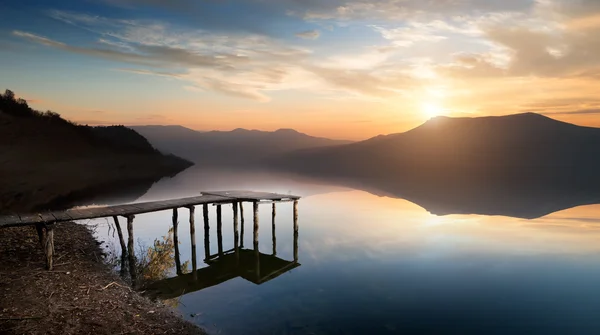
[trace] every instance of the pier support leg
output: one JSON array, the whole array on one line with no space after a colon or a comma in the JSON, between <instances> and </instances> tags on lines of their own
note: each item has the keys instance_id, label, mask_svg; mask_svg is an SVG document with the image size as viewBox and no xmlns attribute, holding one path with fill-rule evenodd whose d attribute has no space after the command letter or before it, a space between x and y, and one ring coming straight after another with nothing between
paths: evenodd
<instances>
[{"instance_id":1,"label":"pier support leg","mask_svg":"<svg viewBox=\"0 0 600 335\"><path fill-rule=\"evenodd\" d=\"M276 205L274 202L272 205L272 248L273 248L272 252L273 256L276 256L277 255L276 246L276 228L275 224L276 212Z\"/></svg>"},{"instance_id":2,"label":"pier support leg","mask_svg":"<svg viewBox=\"0 0 600 335\"><path fill-rule=\"evenodd\" d=\"M134 240L133 221L135 217L134 215L127 216L128 243L127 247L128 253L129 270L133 286L135 287L137 283L137 278L136 267L134 247Z\"/></svg>"},{"instance_id":3,"label":"pier support leg","mask_svg":"<svg viewBox=\"0 0 600 335\"><path fill-rule=\"evenodd\" d=\"M124 240L124 236L121 228L120 223L117 216L113 216L113 218L118 235L121 248L122 254L126 254L127 252L127 248Z\"/></svg>"},{"instance_id":4,"label":"pier support leg","mask_svg":"<svg viewBox=\"0 0 600 335\"><path fill-rule=\"evenodd\" d=\"M240 245L240 248L243 248L244 240L244 215L243 206L243 202L239 202L239 207L241 223Z\"/></svg>"},{"instance_id":5,"label":"pier support leg","mask_svg":"<svg viewBox=\"0 0 600 335\"><path fill-rule=\"evenodd\" d=\"M117 216L113 216L113 218L118 235L122 253L121 254L121 271L120 271L122 276L124 275L126 271L125 266L127 255L127 248L125 242L123 233Z\"/></svg>"},{"instance_id":6,"label":"pier support leg","mask_svg":"<svg viewBox=\"0 0 600 335\"><path fill-rule=\"evenodd\" d=\"M180 255L179 249L178 232L178 210L177 208L173 208L173 213L172 217L173 229L174 255L175 264L176 268L176 273L177 275L181 275L182 273Z\"/></svg>"},{"instance_id":7,"label":"pier support leg","mask_svg":"<svg viewBox=\"0 0 600 335\"><path fill-rule=\"evenodd\" d=\"M210 229L209 225L208 208L208 204L204 204L203 207L204 232L204 244L205 258L205 262L209 259L210 255L210 248L209 233Z\"/></svg>"},{"instance_id":8,"label":"pier support leg","mask_svg":"<svg viewBox=\"0 0 600 335\"><path fill-rule=\"evenodd\" d=\"M238 204L239 203L235 202L232 204L233 214L233 221L234 241L234 249L236 257L236 260L239 266L239 243L238 222Z\"/></svg>"},{"instance_id":9,"label":"pier support leg","mask_svg":"<svg viewBox=\"0 0 600 335\"><path fill-rule=\"evenodd\" d=\"M293 241L294 248L293 246L294 252L294 262L298 262L298 202L296 199L293 204L293 217L294 237L294 243Z\"/></svg>"},{"instance_id":10,"label":"pier support leg","mask_svg":"<svg viewBox=\"0 0 600 335\"><path fill-rule=\"evenodd\" d=\"M196 249L195 226L195 207L190 205L189 210L190 235L191 243L192 268L192 276L195 281L197 278L197 260Z\"/></svg>"},{"instance_id":11,"label":"pier support leg","mask_svg":"<svg viewBox=\"0 0 600 335\"><path fill-rule=\"evenodd\" d=\"M54 234L53 225L50 225L46 227L45 247L46 265L46 267L50 272L53 268L53 261L54 245L53 236Z\"/></svg>"},{"instance_id":12,"label":"pier support leg","mask_svg":"<svg viewBox=\"0 0 600 335\"><path fill-rule=\"evenodd\" d=\"M35 226L37 233L39 241L41 247L45 250L45 240L44 229L44 225L42 224L36 224Z\"/></svg>"},{"instance_id":13,"label":"pier support leg","mask_svg":"<svg viewBox=\"0 0 600 335\"><path fill-rule=\"evenodd\" d=\"M222 226L222 207L221 205L217 205L217 235L218 249L218 253L219 257L223 257L223 247Z\"/></svg>"},{"instance_id":14,"label":"pier support leg","mask_svg":"<svg viewBox=\"0 0 600 335\"><path fill-rule=\"evenodd\" d=\"M258 242L259 235L259 215L258 208L259 204L256 200L253 204L254 221L253 234L253 243L255 258L255 271L257 281L260 277L260 264L259 241Z\"/></svg>"}]
</instances>

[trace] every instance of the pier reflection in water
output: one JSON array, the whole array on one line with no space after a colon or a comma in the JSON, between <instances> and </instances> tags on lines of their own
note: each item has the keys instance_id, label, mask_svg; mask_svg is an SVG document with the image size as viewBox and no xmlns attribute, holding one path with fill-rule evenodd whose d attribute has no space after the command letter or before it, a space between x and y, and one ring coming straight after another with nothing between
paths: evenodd
<instances>
[{"instance_id":1,"label":"pier reflection in water","mask_svg":"<svg viewBox=\"0 0 600 335\"><path fill-rule=\"evenodd\" d=\"M190 210L191 266L191 273L187 269L187 263L182 266L179 248L178 228L180 224L178 211L174 208L172 217L173 225L167 236L163 237L163 241L155 241L154 246L148 249L147 254L152 254L158 248L170 254L164 257L156 257L162 259L162 265L154 260L147 260L143 262L135 262L133 267L129 266L130 271L139 272L138 278L146 278L147 282L143 284L146 294L151 297L166 300L214 286L235 278L240 277L255 284L259 285L275 278L288 271L300 266L298 259L298 204L295 200L293 207L293 260L287 260L277 256L276 227L276 205L272 204L271 226L272 240L272 251L270 255L259 251L259 229L258 202L253 202L253 242L252 249L243 247L245 224L242 203L234 203L230 205L216 205L217 221L216 225L218 250L214 255L210 251L210 238L209 205L203 205L204 239L204 263L208 266L198 269L197 265L196 240L194 227L195 213L192 206ZM223 226L222 213L223 207L230 207L233 212L233 248L223 251ZM163 276L145 276L143 272L155 273L157 270L149 267L159 267L163 269ZM173 266L177 275L174 277L162 279ZM145 269L135 268L141 264ZM122 271L127 267L122 263ZM127 259L123 257L122 262Z\"/></svg>"}]
</instances>

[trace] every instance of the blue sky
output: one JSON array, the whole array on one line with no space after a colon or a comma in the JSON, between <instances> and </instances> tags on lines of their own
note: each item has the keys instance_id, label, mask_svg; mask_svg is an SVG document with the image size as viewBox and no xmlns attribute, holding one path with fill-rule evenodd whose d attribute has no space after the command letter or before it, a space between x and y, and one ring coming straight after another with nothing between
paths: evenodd
<instances>
[{"instance_id":1,"label":"blue sky","mask_svg":"<svg viewBox=\"0 0 600 335\"><path fill-rule=\"evenodd\" d=\"M600 102L595 89L600 77L600 39L600 2L595 0L336 0L325 1L301 0L130 0L30 1L5 1L0 6L0 84L28 100L36 108L53 110L77 122L93 124L180 124L196 129L230 129L241 127L271 130L284 127L324 136L360 139L383 133L404 131L436 115L466 116L495 115L534 111L575 123L600 126Z\"/></svg>"}]
</instances>

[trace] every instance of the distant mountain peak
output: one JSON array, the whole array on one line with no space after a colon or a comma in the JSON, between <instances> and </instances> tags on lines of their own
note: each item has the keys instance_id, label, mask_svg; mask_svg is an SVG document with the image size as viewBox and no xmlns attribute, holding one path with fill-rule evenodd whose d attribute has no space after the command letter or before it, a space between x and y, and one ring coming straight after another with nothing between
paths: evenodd
<instances>
[{"instance_id":1,"label":"distant mountain peak","mask_svg":"<svg viewBox=\"0 0 600 335\"><path fill-rule=\"evenodd\" d=\"M275 133L288 134L301 134L297 130L289 128L282 128L277 130L276 129Z\"/></svg>"},{"instance_id":2,"label":"distant mountain peak","mask_svg":"<svg viewBox=\"0 0 600 335\"><path fill-rule=\"evenodd\" d=\"M431 126L439 127L440 125L457 124L463 124L471 122L484 123L489 123L499 121L514 122L520 124L526 124L533 125L536 123L545 122L545 124L554 123L564 123L541 114L530 112L525 113L509 114L508 115L490 116L464 117L438 116L432 118L421 125L426 127ZM422 128L420 126L414 129Z\"/></svg>"}]
</instances>

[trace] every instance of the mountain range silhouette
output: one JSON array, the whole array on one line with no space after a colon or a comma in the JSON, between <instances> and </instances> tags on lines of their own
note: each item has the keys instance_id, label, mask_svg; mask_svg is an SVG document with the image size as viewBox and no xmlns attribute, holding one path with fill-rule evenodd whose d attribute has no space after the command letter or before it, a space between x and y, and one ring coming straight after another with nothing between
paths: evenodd
<instances>
[{"instance_id":1,"label":"mountain range silhouette","mask_svg":"<svg viewBox=\"0 0 600 335\"><path fill-rule=\"evenodd\" d=\"M401 198L411 201L438 215L466 214L502 215L530 219L575 206L600 203L600 129L580 126L558 121L539 114L526 113L505 116L468 118L436 117L407 132L380 136L358 142L339 141L313 137L287 128L273 132L239 129L227 132L222 131L200 132L178 126L145 126L133 128L148 139L159 150L189 159L201 166L208 165L244 169L260 167L274 171L291 173L315 178L339 185L365 190L375 194Z\"/></svg>"},{"instance_id":2,"label":"mountain range silhouette","mask_svg":"<svg viewBox=\"0 0 600 335\"><path fill-rule=\"evenodd\" d=\"M497 117L461 118L436 117L418 127L404 133L380 136L364 141L332 147L306 149L280 155L269 160L269 165L274 168L306 175L337 180L343 184L390 196L403 198L420 205L435 214L472 214L503 215L525 218L535 218L560 210L580 205L600 203L600 129L578 126L558 121L538 114L527 113Z\"/></svg>"},{"instance_id":3,"label":"mountain range silhouette","mask_svg":"<svg viewBox=\"0 0 600 335\"><path fill-rule=\"evenodd\" d=\"M255 165L270 156L301 149L327 146L350 143L349 141L335 140L310 136L292 129L281 129L271 132L238 128L231 131L212 131L202 132L179 126L133 126L132 128L145 137L160 151L173 154L192 161L198 165L209 166L247 166Z\"/></svg>"}]
</instances>

